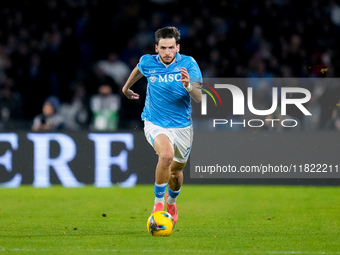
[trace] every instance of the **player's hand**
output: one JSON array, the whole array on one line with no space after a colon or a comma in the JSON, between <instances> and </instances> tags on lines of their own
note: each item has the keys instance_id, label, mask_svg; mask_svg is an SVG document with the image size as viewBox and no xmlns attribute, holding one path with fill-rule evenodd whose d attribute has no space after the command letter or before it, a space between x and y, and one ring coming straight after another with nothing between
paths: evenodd
<instances>
[{"instance_id":1,"label":"player's hand","mask_svg":"<svg viewBox=\"0 0 340 255\"><path fill-rule=\"evenodd\" d=\"M123 91L123 92L127 98L133 100L137 100L139 99L139 95L131 90L132 89L127 89L129 90Z\"/></svg>"},{"instance_id":2,"label":"player's hand","mask_svg":"<svg viewBox=\"0 0 340 255\"><path fill-rule=\"evenodd\" d=\"M181 81L184 87L187 88L189 85L189 74L186 68L182 67L181 70Z\"/></svg>"}]
</instances>

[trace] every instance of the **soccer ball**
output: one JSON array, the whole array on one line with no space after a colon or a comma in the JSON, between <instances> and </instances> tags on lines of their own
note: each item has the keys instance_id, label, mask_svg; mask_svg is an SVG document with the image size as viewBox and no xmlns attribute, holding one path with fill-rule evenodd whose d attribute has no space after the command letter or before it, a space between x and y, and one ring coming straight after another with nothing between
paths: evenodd
<instances>
[{"instance_id":1,"label":"soccer ball","mask_svg":"<svg viewBox=\"0 0 340 255\"><path fill-rule=\"evenodd\" d=\"M174 226L174 222L173 218L168 212L164 211L158 211L151 214L147 221L147 228L148 232L152 234L154 236L168 236L172 233Z\"/></svg>"}]
</instances>

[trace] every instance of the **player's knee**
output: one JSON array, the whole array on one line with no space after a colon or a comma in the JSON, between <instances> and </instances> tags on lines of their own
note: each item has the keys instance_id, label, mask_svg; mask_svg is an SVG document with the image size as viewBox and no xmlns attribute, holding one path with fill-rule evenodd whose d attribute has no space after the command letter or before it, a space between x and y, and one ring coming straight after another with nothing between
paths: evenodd
<instances>
[{"instance_id":1,"label":"player's knee","mask_svg":"<svg viewBox=\"0 0 340 255\"><path fill-rule=\"evenodd\" d=\"M166 151L159 154L159 162L164 166L170 166L170 165L172 161L174 156L173 152L169 151Z\"/></svg>"}]
</instances>

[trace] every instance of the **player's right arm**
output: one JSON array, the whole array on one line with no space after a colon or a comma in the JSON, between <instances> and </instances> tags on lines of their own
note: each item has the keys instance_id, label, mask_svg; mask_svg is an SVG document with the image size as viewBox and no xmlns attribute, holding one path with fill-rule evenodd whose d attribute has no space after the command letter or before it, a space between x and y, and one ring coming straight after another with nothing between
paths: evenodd
<instances>
[{"instance_id":1,"label":"player's right arm","mask_svg":"<svg viewBox=\"0 0 340 255\"><path fill-rule=\"evenodd\" d=\"M143 75L139 70L137 66L132 70L132 71L125 84L122 89L122 91L128 99L132 99L135 100L139 99L139 95L131 90L132 85L138 81L139 79L143 77Z\"/></svg>"}]
</instances>

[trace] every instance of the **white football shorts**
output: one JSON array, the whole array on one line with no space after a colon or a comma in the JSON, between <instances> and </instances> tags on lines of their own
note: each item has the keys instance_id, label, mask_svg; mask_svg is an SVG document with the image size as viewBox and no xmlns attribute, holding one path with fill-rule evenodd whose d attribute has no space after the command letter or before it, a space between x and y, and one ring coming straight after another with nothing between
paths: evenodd
<instances>
[{"instance_id":1,"label":"white football shorts","mask_svg":"<svg viewBox=\"0 0 340 255\"><path fill-rule=\"evenodd\" d=\"M173 160L178 162L183 163L187 162L191 150L193 134L193 129L192 125L182 128L164 128L156 125L149 121L144 121L144 133L147 140L151 146L153 146L153 142L157 135L161 134L165 134L169 139L174 149L174 156Z\"/></svg>"}]
</instances>

